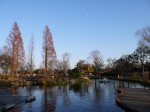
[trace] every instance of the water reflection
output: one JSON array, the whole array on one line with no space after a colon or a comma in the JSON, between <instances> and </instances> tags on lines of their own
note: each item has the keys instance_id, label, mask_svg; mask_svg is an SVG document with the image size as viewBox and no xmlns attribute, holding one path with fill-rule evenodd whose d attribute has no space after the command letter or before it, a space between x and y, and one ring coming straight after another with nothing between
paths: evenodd
<instances>
[{"instance_id":1,"label":"water reflection","mask_svg":"<svg viewBox=\"0 0 150 112\"><path fill-rule=\"evenodd\" d=\"M15 94L22 95L31 95L36 96L36 101L26 104L17 106L17 107L9 111L12 112L78 112L105 112L125 112L121 108L117 106L115 101L116 91L117 87L123 82L120 82L112 80L108 83L99 83L99 80L92 80L88 83L79 84L63 86L49 87L35 87L37 86L31 87L21 87L15 90ZM142 88L144 87L139 84L135 83L125 83L124 81L124 87L137 88Z\"/></svg>"}]
</instances>

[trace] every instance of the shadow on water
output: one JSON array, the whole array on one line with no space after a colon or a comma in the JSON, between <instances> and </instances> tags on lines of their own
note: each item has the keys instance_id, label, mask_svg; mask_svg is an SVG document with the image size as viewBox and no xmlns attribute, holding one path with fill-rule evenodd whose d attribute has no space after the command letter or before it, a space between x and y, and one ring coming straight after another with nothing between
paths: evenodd
<instances>
[{"instance_id":1,"label":"shadow on water","mask_svg":"<svg viewBox=\"0 0 150 112\"><path fill-rule=\"evenodd\" d=\"M14 93L18 95L29 95L36 96L36 101L27 104L21 105L19 105L15 108L10 110L9 112L100 112L98 111L107 112L125 112L119 107L118 107L115 100L117 87L120 85L131 88L145 88L141 85L136 83L122 82L117 81L113 80L110 80L109 83L99 83L99 80L92 80L88 83L77 84L64 86L46 87L40 87L36 86L30 87L32 86L25 87L21 87L17 89L13 89Z\"/></svg>"},{"instance_id":2,"label":"shadow on water","mask_svg":"<svg viewBox=\"0 0 150 112\"><path fill-rule=\"evenodd\" d=\"M82 88L81 89L81 84L74 84L69 86L69 90L71 90L76 93L80 93Z\"/></svg>"}]
</instances>

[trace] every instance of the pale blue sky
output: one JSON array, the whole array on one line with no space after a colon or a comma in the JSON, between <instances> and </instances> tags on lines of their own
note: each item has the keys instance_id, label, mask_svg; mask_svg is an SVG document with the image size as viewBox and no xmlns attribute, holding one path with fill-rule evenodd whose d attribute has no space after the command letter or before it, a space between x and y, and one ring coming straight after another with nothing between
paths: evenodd
<instances>
[{"instance_id":1,"label":"pale blue sky","mask_svg":"<svg viewBox=\"0 0 150 112\"><path fill-rule=\"evenodd\" d=\"M23 39L26 52L27 53L28 43L33 33L36 41L35 48L35 63L38 68L41 62L42 58L41 54L42 50L42 42L43 30L46 25L48 25L52 33L55 47L58 59L61 59L62 54L66 52L71 53L71 64L72 68L80 59L85 59L89 56L91 51L95 50L99 50L103 56L104 60L110 57L113 58L118 58L124 54L129 54L133 52L137 46L137 38L135 37L135 33L137 30L149 25L150 25L150 0L0 0L0 48L4 45L6 38L9 34L15 21L18 23Z\"/></svg>"}]
</instances>

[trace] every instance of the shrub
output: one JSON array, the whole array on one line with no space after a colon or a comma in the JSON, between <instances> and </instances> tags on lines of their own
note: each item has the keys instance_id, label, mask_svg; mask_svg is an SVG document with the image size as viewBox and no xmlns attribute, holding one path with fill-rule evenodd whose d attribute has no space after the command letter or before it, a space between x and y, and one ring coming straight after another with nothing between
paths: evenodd
<instances>
[{"instance_id":1,"label":"shrub","mask_svg":"<svg viewBox=\"0 0 150 112\"><path fill-rule=\"evenodd\" d=\"M43 86L47 86L48 84L47 80L43 79L43 83L42 81Z\"/></svg>"},{"instance_id":2,"label":"shrub","mask_svg":"<svg viewBox=\"0 0 150 112\"><path fill-rule=\"evenodd\" d=\"M48 86L53 86L57 85L56 81L54 80L52 80L48 82Z\"/></svg>"},{"instance_id":3,"label":"shrub","mask_svg":"<svg viewBox=\"0 0 150 112\"><path fill-rule=\"evenodd\" d=\"M71 78L76 78L81 76L81 74L78 68L74 68L74 69L68 71L70 79Z\"/></svg>"}]
</instances>

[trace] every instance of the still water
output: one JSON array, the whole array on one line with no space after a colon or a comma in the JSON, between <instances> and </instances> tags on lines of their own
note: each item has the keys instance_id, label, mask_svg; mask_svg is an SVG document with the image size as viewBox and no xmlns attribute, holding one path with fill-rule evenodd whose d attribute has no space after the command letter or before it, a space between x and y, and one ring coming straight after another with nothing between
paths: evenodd
<instances>
[{"instance_id":1,"label":"still water","mask_svg":"<svg viewBox=\"0 0 150 112\"><path fill-rule=\"evenodd\" d=\"M116 91L117 87L121 84L123 83L118 81L112 80L111 79L109 83L99 83L99 80L92 80L88 83L86 83L71 85L64 86L46 87L40 87L36 86L30 87L21 87L16 90L13 90L15 94L24 96L29 95L36 96L36 100L34 102L25 104L18 105L16 108L10 110L9 112L126 112L119 107L118 106L115 101ZM125 88L126 87L133 88L143 88L143 86L139 84L135 83L124 83Z\"/></svg>"}]
</instances>

